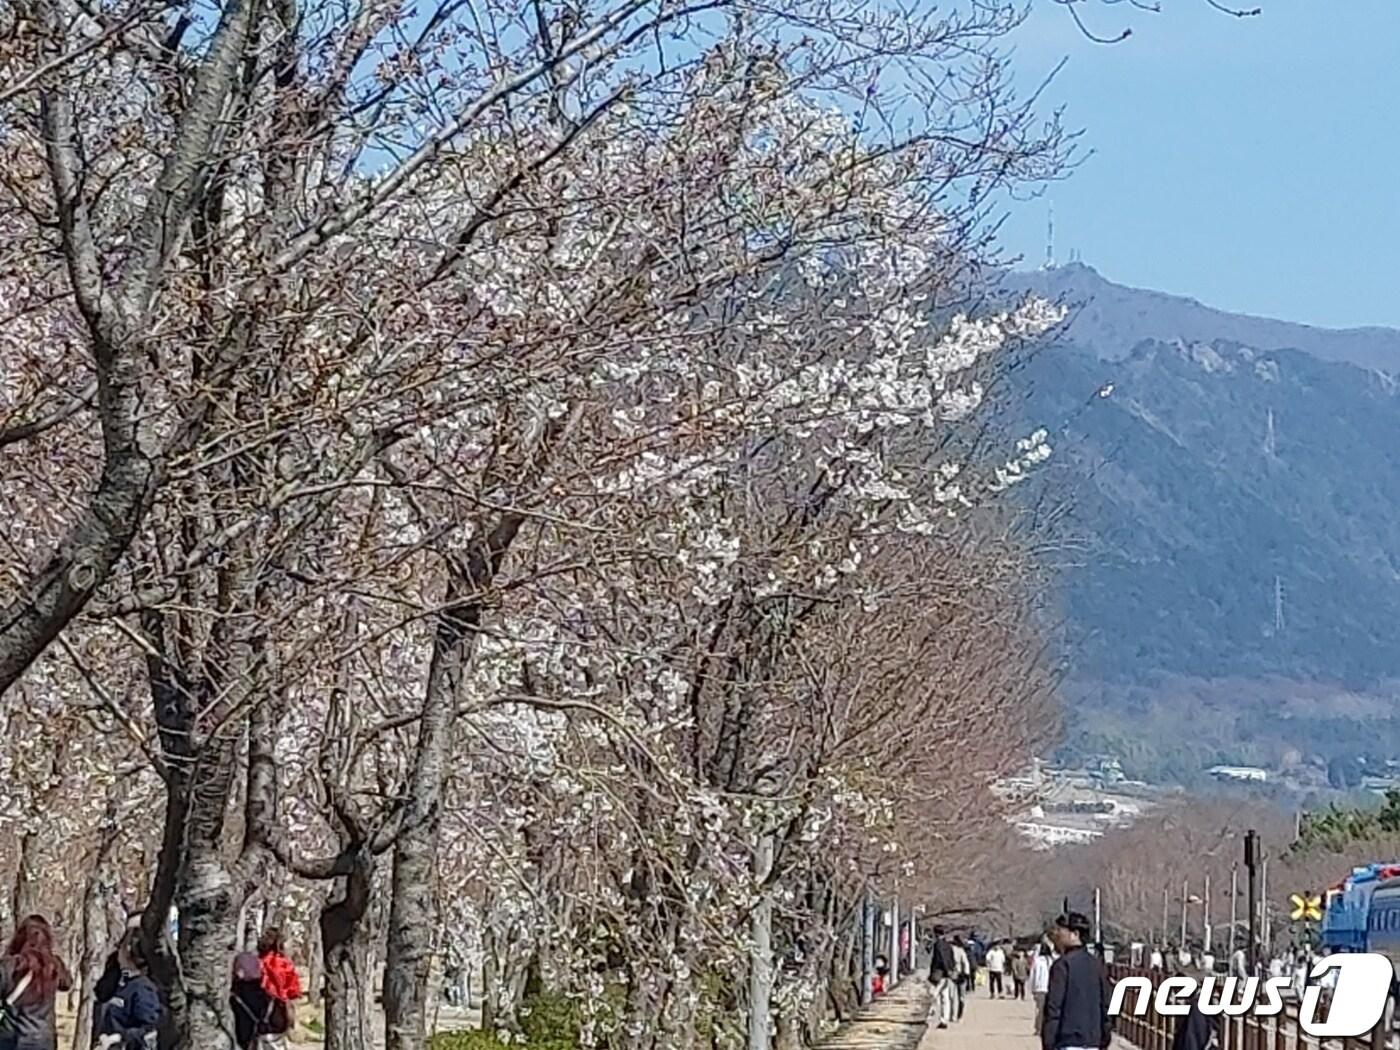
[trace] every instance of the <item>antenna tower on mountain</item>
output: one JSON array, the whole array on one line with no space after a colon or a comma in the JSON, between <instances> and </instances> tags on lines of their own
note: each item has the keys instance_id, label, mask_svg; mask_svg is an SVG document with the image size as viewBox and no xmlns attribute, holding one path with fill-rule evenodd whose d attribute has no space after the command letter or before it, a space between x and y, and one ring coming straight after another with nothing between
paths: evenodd
<instances>
[{"instance_id":1,"label":"antenna tower on mountain","mask_svg":"<svg viewBox=\"0 0 1400 1050\"><path fill-rule=\"evenodd\" d=\"M1284 608L1284 591L1280 576L1276 575L1274 589L1274 629L1276 635L1281 634L1285 627Z\"/></svg>"},{"instance_id":2,"label":"antenna tower on mountain","mask_svg":"<svg viewBox=\"0 0 1400 1050\"><path fill-rule=\"evenodd\" d=\"M1266 455L1272 457L1276 456L1276 439L1274 415L1271 407L1267 409L1266 432L1263 450Z\"/></svg>"},{"instance_id":3,"label":"antenna tower on mountain","mask_svg":"<svg viewBox=\"0 0 1400 1050\"><path fill-rule=\"evenodd\" d=\"M1047 237L1044 269L1050 270L1055 268L1054 255L1054 219L1053 202L1049 206L1047 226Z\"/></svg>"}]
</instances>

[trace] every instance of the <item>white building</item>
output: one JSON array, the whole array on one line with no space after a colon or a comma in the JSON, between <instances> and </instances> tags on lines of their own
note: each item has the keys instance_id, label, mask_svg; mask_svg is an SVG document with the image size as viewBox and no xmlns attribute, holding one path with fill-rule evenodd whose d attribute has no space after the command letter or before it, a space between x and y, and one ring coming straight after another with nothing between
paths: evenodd
<instances>
[{"instance_id":1,"label":"white building","mask_svg":"<svg viewBox=\"0 0 1400 1050\"><path fill-rule=\"evenodd\" d=\"M1218 765L1209 769L1208 773L1219 780L1265 782L1268 778L1268 771L1259 767Z\"/></svg>"},{"instance_id":2,"label":"white building","mask_svg":"<svg viewBox=\"0 0 1400 1050\"><path fill-rule=\"evenodd\" d=\"M1090 843L1104 834L1100 829L1046 823L1034 820L1019 821L1016 826L1019 832L1031 841L1033 848L1042 849L1049 849L1065 845L1078 845Z\"/></svg>"}]
</instances>

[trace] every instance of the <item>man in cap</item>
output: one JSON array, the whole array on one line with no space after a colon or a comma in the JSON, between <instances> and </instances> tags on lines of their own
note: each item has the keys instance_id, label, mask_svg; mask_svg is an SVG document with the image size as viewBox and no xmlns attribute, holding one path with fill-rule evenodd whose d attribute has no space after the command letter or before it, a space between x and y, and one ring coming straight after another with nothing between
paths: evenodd
<instances>
[{"instance_id":1,"label":"man in cap","mask_svg":"<svg viewBox=\"0 0 1400 1050\"><path fill-rule=\"evenodd\" d=\"M1041 1032L1042 1050L1107 1050L1113 1040L1109 1007L1111 996L1107 974L1100 960L1084 948L1092 930L1088 920L1082 913L1070 912L1056 919L1052 936L1060 956L1051 967Z\"/></svg>"}]
</instances>

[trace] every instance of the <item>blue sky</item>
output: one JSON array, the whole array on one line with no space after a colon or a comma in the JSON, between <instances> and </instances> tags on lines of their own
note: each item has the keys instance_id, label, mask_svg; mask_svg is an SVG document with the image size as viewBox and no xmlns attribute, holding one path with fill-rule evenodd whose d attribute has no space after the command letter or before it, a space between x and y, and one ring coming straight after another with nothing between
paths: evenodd
<instances>
[{"instance_id":1,"label":"blue sky","mask_svg":"<svg viewBox=\"0 0 1400 1050\"><path fill-rule=\"evenodd\" d=\"M1057 255L1064 259L1072 248L1110 280L1188 295L1222 308L1329 326L1400 323L1400 0L1250 0L1265 9L1257 19L1232 19L1211 10L1204 0L1161 0L1161 14L1146 13L1124 3L1082 10L1104 36L1131 25L1132 39L1112 47L1093 44L1080 35L1066 13L1047 0L1037 0L1037 8L1015 39L1015 61L1022 84L1031 88L1065 55L1070 61L1047 92L1046 103L1067 105L1066 124L1084 130L1085 148L1095 151L1067 181L1050 187L1044 198L1014 203L1004 233L1007 246L1037 264L1044 255L1047 200L1055 209Z\"/></svg>"}]
</instances>

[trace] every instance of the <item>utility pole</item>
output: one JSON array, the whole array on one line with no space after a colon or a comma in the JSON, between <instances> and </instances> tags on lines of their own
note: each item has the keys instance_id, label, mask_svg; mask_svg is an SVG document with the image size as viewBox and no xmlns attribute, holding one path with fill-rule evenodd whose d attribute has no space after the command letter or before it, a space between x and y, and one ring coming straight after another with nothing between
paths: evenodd
<instances>
[{"instance_id":1,"label":"utility pole","mask_svg":"<svg viewBox=\"0 0 1400 1050\"><path fill-rule=\"evenodd\" d=\"M901 930L901 921L899 901L897 894L893 899L892 906L892 948L890 956L890 978L891 986L898 983L900 976Z\"/></svg>"},{"instance_id":2,"label":"utility pole","mask_svg":"<svg viewBox=\"0 0 1400 1050\"><path fill-rule=\"evenodd\" d=\"M1163 949L1165 950L1170 937L1169 918L1169 891L1164 887L1163 891L1162 928Z\"/></svg>"},{"instance_id":3,"label":"utility pole","mask_svg":"<svg viewBox=\"0 0 1400 1050\"><path fill-rule=\"evenodd\" d=\"M873 904L868 889L863 895L860 909L861 957L861 997L863 1006L872 1001L872 989L875 925L875 913Z\"/></svg>"},{"instance_id":4,"label":"utility pole","mask_svg":"<svg viewBox=\"0 0 1400 1050\"><path fill-rule=\"evenodd\" d=\"M1189 880L1183 880L1183 886L1181 911L1180 948L1185 948L1187 944L1188 931L1187 920L1187 910L1189 894Z\"/></svg>"},{"instance_id":5,"label":"utility pole","mask_svg":"<svg viewBox=\"0 0 1400 1050\"><path fill-rule=\"evenodd\" d=\"M1230 918L1228 940L1228 952L1233 956L1236 940L1238 881L1238 865L1232 863L1230 895Z\"/></svg>"},{"instance_id":6,"label":"utility pole","mask_svg":"<svg viewBox=\"0 0 1400 1050\"><path fill-rule=\"evenodd\" d=\"M1272 939L1268 891L1267 887L1268 859L1262 857L1261 862L1260 888L1261 928L1261 948L1267 951L1271 949Z\"/></svg>"},{"instance_id":7,"label":"utility pole","mask_svg":"<svg viewBox=\"0 0 1400 1050\"><path fill-rule=\"evenodd\" d=\"M1251 829L1246 832L1244 847L1244 858L1248 888L1248 932L1247 955L1250 976L1257 975L1258 953L1257 926L1258 904L1258 868L1260 857L1260 850L1257 832Z\"/></svg>"},{"instance_id":8,"label":"utility pole","mask_svg":"<svg viewBox=\"0 0 1400 1050\"><path fill-rule=\"evenodd\" d=\"M909 918L909 967L911 974L918 972L918 952L919 948L917 916L917 910L911 907Z\"/></svg>"},{"instance_id":9,"label":"utility pole","mask_svg":"<svg viewBox=\"0 0 1400 1050\"><path fill-rule=\"evenodd\" d=\"M1102 936L1101 917L1101 890L1096 886L1094 893L1094 938L1101 951L1103 940Z\"/></svg>"},{"instance_id":10,"label":"utility pole","mask_svg":"<svg viewBox=\"0 0 1400 1050\"><path fill-rule=\"evenodd\" d=\"M1212 945L1211 904L1211 888L1210 875L1206 874L1204 878L1203 923L1203 950L1208 953L1211 951Z\"/></svg>"}]
</instances>

